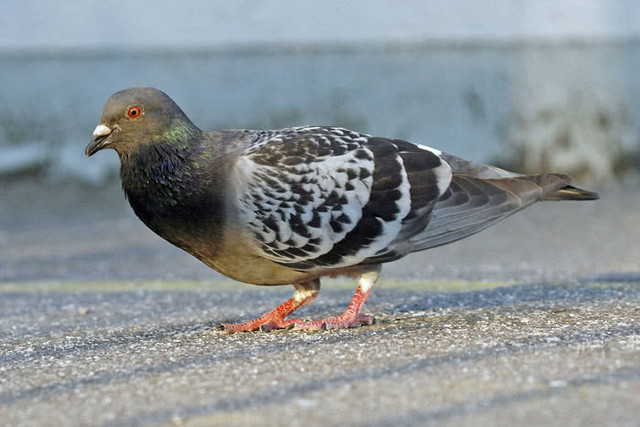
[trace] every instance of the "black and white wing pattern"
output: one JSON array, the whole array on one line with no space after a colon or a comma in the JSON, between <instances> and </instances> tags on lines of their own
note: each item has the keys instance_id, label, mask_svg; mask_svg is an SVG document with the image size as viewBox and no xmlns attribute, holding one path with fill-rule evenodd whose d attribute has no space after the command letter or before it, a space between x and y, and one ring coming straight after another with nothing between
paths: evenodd
<instances>
[{"instance_id":1,"label":"black and white wing pattern","mask_svg":"<svg viewBox=\"0 0 640 427\"><path fill-rule=\"evenodd\" d=\"M450 166L441 159L439 151L398 140L374 137L340 128L322 127L303 127L271 131L256 131L253 141L237 160L231 176L237 196L237 204L240 220L253 234L257 246L265 258L297 269L336 268L396 258L395 248L426 227L434 205L449 187L452 175Z\"/></svg>"}]
</instances>

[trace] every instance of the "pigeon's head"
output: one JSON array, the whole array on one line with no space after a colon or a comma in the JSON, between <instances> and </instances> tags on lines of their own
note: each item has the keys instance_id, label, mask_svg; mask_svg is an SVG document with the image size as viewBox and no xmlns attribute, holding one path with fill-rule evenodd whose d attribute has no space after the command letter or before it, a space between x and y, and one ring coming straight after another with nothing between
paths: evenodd
<instances>
[{"instance_id":1,"label":"pigeon's head","mask_svg":"<svg viewBox=\"0 0 640 427\"><path fill-rule=\"evenodd\" d=\"M142 144L152 144L159 141L171 142L187 138L198 130L172 99L162 91L148 87L134 87L114 93L106 102L102 112L100 123L94 130L92 139L86 148L85 153L88 157L105 148L114 148L121 156L136 152Z\"/></svg>"}]
</instances>

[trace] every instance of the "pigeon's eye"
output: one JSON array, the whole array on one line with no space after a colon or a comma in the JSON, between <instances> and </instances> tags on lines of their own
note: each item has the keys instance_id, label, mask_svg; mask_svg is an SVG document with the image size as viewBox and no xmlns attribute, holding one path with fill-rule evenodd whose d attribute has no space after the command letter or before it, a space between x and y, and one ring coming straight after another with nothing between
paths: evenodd
<instances>
[{"instance_id":1,"label":"pigeon's eye","mask_svg":"<svg viewBox=\"0 0 640 427\"><path fill-rule=\"evenodd\" d=\"M136 118L140 116L141 112L141 110L139 106L133 106L129 108L128 113L127 113L129 117L134 118Z\"/></svg>"}]
</instances>

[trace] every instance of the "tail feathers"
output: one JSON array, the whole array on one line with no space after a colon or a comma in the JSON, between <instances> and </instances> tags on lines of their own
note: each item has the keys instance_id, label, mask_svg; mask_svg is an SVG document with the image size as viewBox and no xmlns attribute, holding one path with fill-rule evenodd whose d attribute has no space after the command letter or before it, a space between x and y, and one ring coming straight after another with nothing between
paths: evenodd
<instances>
[{"instance_id":1,"label":"tail feathers","mask_svg":"<svg viewBox=\"0 0 640 427\"><path fill-rule=\"evenodd\" d=\"M487 180L496 186L520 195L524 193L535 193L541 189L543 197L536 200L595 200L599 198L598 194L577 188L570 185L571 179L568 175L559 174L523 175L498 168L493 166L472 162L443 152L441 156L451 167L455 176L462 175ZM532 186L526 183L533 183L537 186Z\"/></svg>"},{"instance_id":2,"label":"tail feathers","mask_svg":"<svg viewBox=\"0 0 640 427\"><path fill-rule=\"evenodd\" d=\"M571 186L571 179L567 175L557 174L543 174L541 175L522 175L513 177L481 179L463 175L454 175L450 188L435 206L430 223L425 229L410 239L413 244L412 252L452 242L476 233L494 224L539 200L593 200L598 198L597 194Z\"/></svg>"},{"instance_id":3,"label":"tail feathers","mask_svg":"<svg viewBox=\"0 0 640 427\"><path fill-rule=\"evenodd\" d=\"M542 192L541 197L537 200L550 201L573 200L594 200L599 199L599 194L581 189L570 185L571 179L569 176L562 174L541 174L539 175L525 175L507 179L494 179L486 180L506 190L521 194L524 187L530 183L535 184Z\"/></svg>"}]
</instances>

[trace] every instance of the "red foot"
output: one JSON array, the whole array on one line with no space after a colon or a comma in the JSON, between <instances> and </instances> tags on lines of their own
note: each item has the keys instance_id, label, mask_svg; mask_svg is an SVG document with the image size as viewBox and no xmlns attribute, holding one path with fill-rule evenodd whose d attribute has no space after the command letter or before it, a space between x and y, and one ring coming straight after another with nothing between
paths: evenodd
<instances>
[{"instance_id":1,"label":"red foot","mask_svg":"<svg viewBox=\"0 0 640 427\"><path fill-rule=\"evenodd\" d=\"M318 279L297 285L294 296L273 310L256 319L244 323L234 324L222 324L218 327L225 333L246 332L258 330L267 331L286 328L298 322L303 322L299 319L285 320L283 319L297 309L312 302L315 298L320 287L320 283Z\"/></svg>"},{"instance_id":2,"label":"red foot","mask_svg":"<svg viewBox=\"0 0 640 427\"><path fill-rule=\"evenodd\" d=\"M373 324L374 320L373 316L359 314L361 309L371 290L370 288L364 293L359 285L348 308L341 316L333 317L321 320L306 322L297 322L293 329L306 330L320 330L343 329L358 326L362 324L369 325Z\"/></svg>"},{"instance_id":3,"label":"red foot","mask_svg":"<svg viewBox=\"0 0 640 427\"><path fill-rule=\"evenodd\" d=\"M375 322L375 318L370 315L365 315L359 314L354 317L344 315L320 320L305 322L298 322L294 324L293 329L298 330L311 330L315 331L322 330L345 329L355 327L362 325L371 325Z\"/></svg>"},{"instance_id":4,"label":"red foot","mask_svg":"<svg viewBox=\"0 0 640 427\"><path fill-rule=\"evenodd\" d=\"M292 312L306 303L307 299L299 300L291 298L273 310L256 319L251 320L247 322L236 324L222 324L219 326L222 331L226 333L245 332L254 331L259 329L263 331L269 331L275 329L283 329L297 322L302 322L298 319L288 320L283 319Z\"/></svg>"},{"instance_id":5,"label":"red foot","mask_svg":"<svg viewBox=\"0 0 640 427\"><path fill-rule=\"evenodd\" d=\"M302 322L301 319L286 320L278 318L267 319L263 316L244 323L232 324L220 324L219 327L224 333L247 332L259 330L263 332L280 329L284 329L292 325L297 322Z\"/></svg>"}]
</instances>

